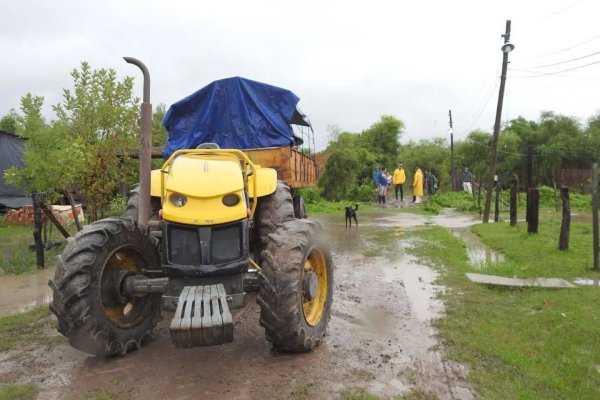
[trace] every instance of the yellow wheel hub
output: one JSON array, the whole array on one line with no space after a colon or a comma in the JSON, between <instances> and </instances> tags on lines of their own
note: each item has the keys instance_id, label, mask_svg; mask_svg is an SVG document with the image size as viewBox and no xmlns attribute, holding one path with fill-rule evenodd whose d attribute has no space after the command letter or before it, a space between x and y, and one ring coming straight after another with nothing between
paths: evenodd
<instances>
[{"instance_id":1,"label":"yellow wheel hub","mask_svg":"<svg viewBox=\"0 0 600 400\"><path fill-rule=\"evenodd\" d=\"M302 281L303 285L302 303L304 318L309 325L314 326L318 324L323 315L327 301L328 285L327 266L324 254L318 249L313 249L309 254L304 264L303 277Z\"/></svg>"}]
</instances>

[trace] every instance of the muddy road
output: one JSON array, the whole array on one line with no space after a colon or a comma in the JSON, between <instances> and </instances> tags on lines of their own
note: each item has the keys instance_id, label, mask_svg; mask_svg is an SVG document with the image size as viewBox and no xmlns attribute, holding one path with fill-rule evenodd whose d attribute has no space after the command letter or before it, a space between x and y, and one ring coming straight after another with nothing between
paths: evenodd
<instances>
[{"instance_id":1,"label":"muddy road","mask_svg":"<svg viewBox=\"0 0 600 400\"><path fill-rule=\"evenodd\" d=\"M273 351L264 337L263 329L258 324L259 311L254 294L248 295L245 308L233 310L235 326L234 342L226 345L191 349L176 349L170 342L168 327L172 314L164 311L164 319L155 332L154 339L141 350L122 357L103 359L91 357L72 349L63 343L48 350L42 347L30 347L27 351L0 353L0 379L17 382L38 384L41 390L38 399L116 398L115 399L327 399L343 398L352 389L361 388L382 398L390 398L416 390L433 394L439 399L469 399L475 397L465 379L467 372L464 367L444 359L444 352L430 322L443 313L443 305L435 297L442 288L435 285L436 274L405 253L411 244L411 229L431 222L448 227L458 236L464 237L471 257L495 257L465 233L465 227L475 222L471 217L448 214L437 217L426 217L410 213L383 210L368 217L359 213L359 228L345 229L343 215L320 217L333 246L335 269L335 287L333 308L326 339L312 354L289 354ZM35 289L36 297L9 304L5 300L0 310L21 309L17 306L48 300Z\"/></svg>"}]
</instances>

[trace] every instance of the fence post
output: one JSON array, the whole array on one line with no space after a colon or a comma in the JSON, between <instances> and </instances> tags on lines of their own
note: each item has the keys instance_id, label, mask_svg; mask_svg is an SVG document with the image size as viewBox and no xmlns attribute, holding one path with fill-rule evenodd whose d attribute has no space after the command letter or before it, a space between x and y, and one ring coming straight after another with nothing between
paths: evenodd
<instances>
[{"instance_id":1,"label":"fence post","mask_svg":"<svg viewBox=\"0 0 600 400\"><path fill-rule=\"evenodd\" d=\"M528 233L538 233L539 209L539 189L535 188L528 188L528 198L527 211L528 219L527 217L528 227Z\"/></svg>"},{"instance_id":2,"label":"fence post","mask_svg":"<svg viewBox=\"0 0 600 400\"><path fill-rule=\"evenodd\" d=\"M514 182L511 184L510 195L510 226L516 226L517 224L517 184L518 183Z\"/></svg>"},{"instance_id":3,"label":"fence post","mask_svg":"<svg viewBox=\"0 0 600 400\"><path fill-rule=\"evenodd\" d=\"M496 174L494 178L495 188L495 207L494 218L494 222L499 222L499 215L500 211L499 208L500 188L501 184L499 180L497 175Z\"/></svg>"},{"instance_id":4,"label":"fence post","mask_svg":"<svg viewBox=\"0 0 600 400\"><path fill-rule=\"evenodd\" d=\"M36 263L38 268L41 269L45 268L44 259L44 251L42 238L41 234L42 226L42 205L45 201L45 193L41 192L33 192L31 195L32 197L34 213L34 229L33 234L35 246L36 254Z\"/></svg>"},{"instance_id":5,"label":"fence post","mask_svg":"<svg viewBox=\"0 0 600 400\"><path fill-rule=\"evenodd\" d=\"M569 188L564 186L560 188L560 192L562 201L562 219L560 235L559 240L559 250L568 250L569 248L570 223L571 217L570 205L569 192Z\"/></svg>"},{"instance_id":6,"label":"fence post","mask_svg":"<svg viewBox=\"0 0 600 400\"><path fill-rule=\"evenodd\" d=\"M599 235L598 228L599 230L598 213L599 202L598 199L598 164L593 162L592 167L592 207L593 229L593 250L594 270L596 271L600 270L599 261Z\"/></svg>"}]
</instances>

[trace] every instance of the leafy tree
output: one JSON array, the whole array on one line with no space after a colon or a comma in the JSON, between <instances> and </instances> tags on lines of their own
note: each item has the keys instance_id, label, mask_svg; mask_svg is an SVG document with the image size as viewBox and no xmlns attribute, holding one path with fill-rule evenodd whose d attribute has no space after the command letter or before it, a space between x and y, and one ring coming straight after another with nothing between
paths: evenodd
<instances>
[{"instance_id":1,"label":"leafy tree","mask_svg":"<svg viewBox=\"0 0 600 400\"><path fill-rule=\"evenodd\" d=\"M421 140L417 142L412 141L402 146L398 162L402 162L404 168L407 174L407 182L412 183L411 179L417 166L423 171L430 166L437 177L441 185L446 185L450 183L450 148L445 138L435 138L430 140Z\"/></svg>"},{"instance_id":2,"label":"leafy tree","mask_svg":"<svg viewBox=\"0 0 600 400\"><path fill-rule=\"evenodd\" d=\"M404 128L404 123L400 120L388 115L382 115L380 120L372 125L366 130L361 133L358 143L360 147L364 148L376 156L377 162L382 166L390 168L395 164L400 148L400 138Z\"/></svg>"},{"instance_id":3,"label":"leafy tree","mask_svg":"<svg viewBox=\"0 0 600 400\"><path fill-rule=\"evenodd\" d=\"M73 81L73 90L63 89L63 101L53 107L59 121L69 136L80 141L84 147L82 161L76 180L82 194L86 198L89 216L93 220L103 217L119 182L133 172L115 156L118 149L137 146L139 110L139 100L133 96L133 78L127 76L121 81L117 80L114 69L103 69L93 70L88 63L82 62L79 70L73 70L71 74Z\"/></svg>"},{"instance_id":4,"label":"leafy tree","mask_svg":"<svg viewBox=\"0 0 600 400\"><path fill-rule=\"evenodd\" d=\"M39 191L46 192L48 201L53 202L62 195L65 186L73 182L78 166L79 160L83 155L83 148L78 140L74 140L67 135L63 126L57 122L47 125L41 114L44 98L27 94L21 100L21 115L16 114L17 130L26 140L23 155L23 161L26 167L21 169L13 167L4 172L7 183L24 188L28 192Z\"/></svg>"},{"instance_id":5,"label":"leafy tree","mask_svg":"<svg viewBox=\"0 0 600 400\"><path fill-rule=\"evenodd\" d=\"M0 130L7 132L13 133L17 133L18 125L18 116L14 109L11 109L9 113L3 116L0 120Z\"/></svg>"},{"instance_id":6,"label":"leafy tree","mask_svg":"<svg viewBox=\"0 0 600 400\"><path fill-rule=\"evenodd\" d=\"M166 105L163 103L159 103L153 113L152 122L152 146L164 146L167 140L168 136L168 132L162 124L162 120L163 120L166 114Z\"/></svg>"}]
</instances>

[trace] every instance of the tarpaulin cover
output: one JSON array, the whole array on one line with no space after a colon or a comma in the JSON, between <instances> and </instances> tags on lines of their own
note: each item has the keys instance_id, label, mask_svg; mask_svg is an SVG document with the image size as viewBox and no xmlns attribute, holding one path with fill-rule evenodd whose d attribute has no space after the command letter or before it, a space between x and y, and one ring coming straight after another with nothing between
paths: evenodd
<instances>
[{"instance_id":1,"label":"tarpaulin cover","mask_svg":"<svg viewBox=\"0 0 600 400\"><path fill-rule=\"evenodd\" d=\"M28 204L32 204L31 198L25 196L21 189L8 185L4 180L4 171L9 168L14 166L19 167L23 167L22 159L24 144L22 139L8 132L0 131L0 205L10 208L19 208Z\"/></svg>"},{"instance_id":2,"label":"tarpaulin cover","mask_svg":"<svg viewBox=\"0 0 600 400\"><path fill-rule=\"evenodd\" d=\"M243 149L291 146L294 142L293 133L290 123L296 123L299 114L295 108L300 99L289 90L238 77L215 81L171 106L165 116L163 124L169 132L169 138L162 154L167 159L175 150L195 148L201 143L214 142L222 148L230 148Z\"/></svg>"}]
</instances>

